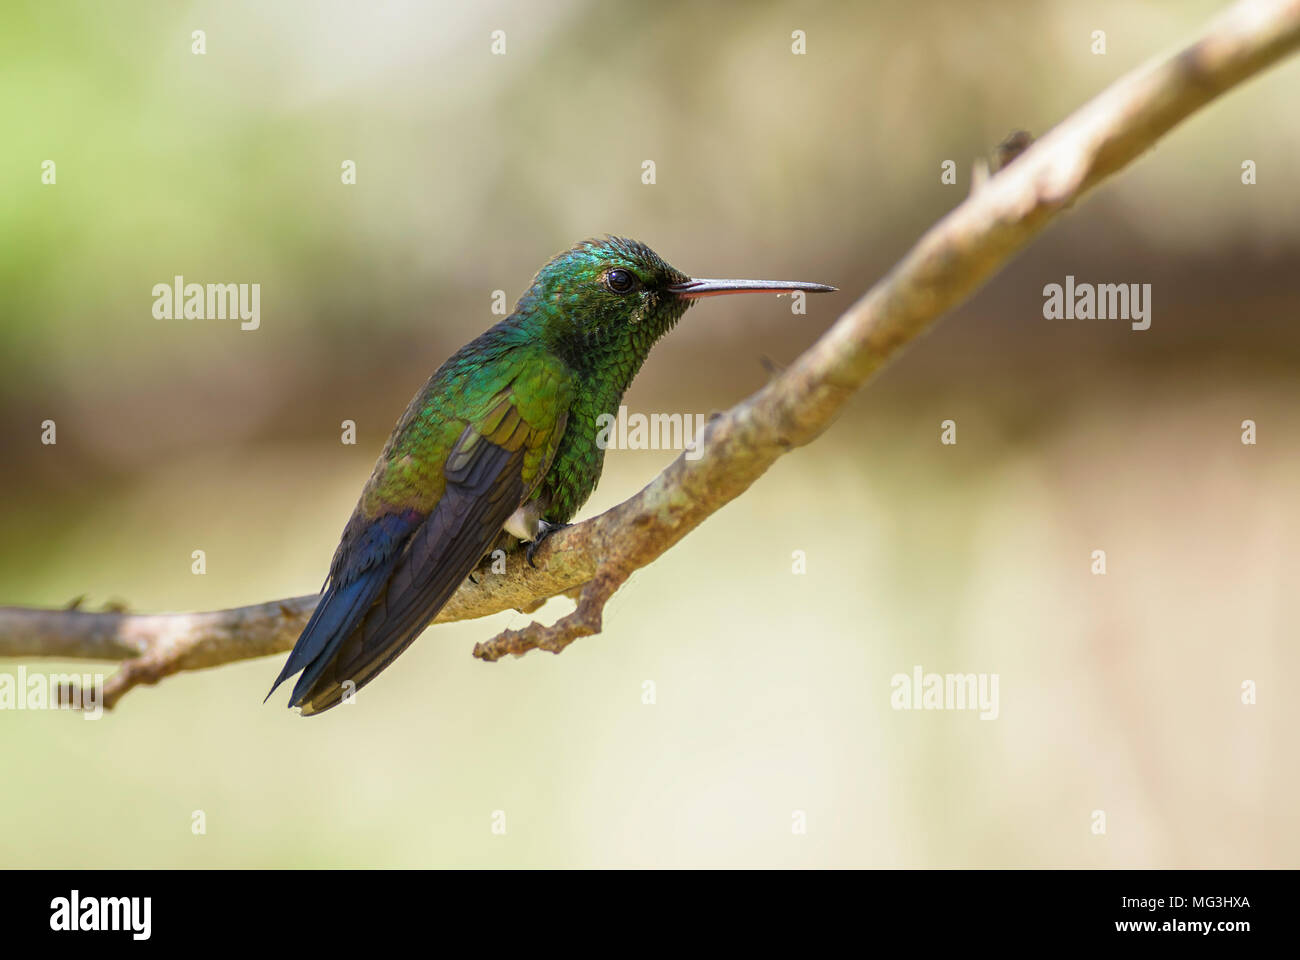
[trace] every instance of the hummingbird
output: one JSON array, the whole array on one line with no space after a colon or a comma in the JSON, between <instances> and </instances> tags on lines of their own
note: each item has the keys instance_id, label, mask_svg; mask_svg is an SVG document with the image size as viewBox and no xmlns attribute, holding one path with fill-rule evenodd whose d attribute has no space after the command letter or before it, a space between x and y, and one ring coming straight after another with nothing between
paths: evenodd
<instances>
[{"instance_id":1,"label":"hummingbird","mask_svg":"<svg viewBox=\"0 0 1300 960\"><path fill-rule=\"evenodd\" d=\"M300 670L289 704L308 716L323 713L374 678L415 640L462 583L494 549L526 546L527 563L546 537L567 524L597 486L606 450L597 441L599 416L616 414L623 396L654 346L700 298L754 292L832 292L837 288L817 283L690 278L639 241L610 236L582 242L553 258L537 274L511 314L452 355L414 397L383 448L336 549L320 599L267 697Z\"/></svg>"}]
</instances>

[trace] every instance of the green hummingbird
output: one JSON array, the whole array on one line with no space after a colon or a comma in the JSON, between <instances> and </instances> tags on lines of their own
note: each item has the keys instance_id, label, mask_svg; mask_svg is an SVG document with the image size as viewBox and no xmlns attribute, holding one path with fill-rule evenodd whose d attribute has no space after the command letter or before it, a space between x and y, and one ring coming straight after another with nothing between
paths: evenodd
<instances>
[{"instance_id":1,"label":"green hummingbird","mask_svg":"<svg viewBox=\"0 0 1300 960\"><path fill-rule=\"evenodd\" d=\"M370 681L412 643L484 557L497 547L527 542L527 562L549 534L566 525L594 490L601 474L605 451L598 442L598 416L616 414L623 396L652 348L700 297L751 292L831 292L837 288L815 283L693 279L672 267L645 244L629 239L610 237L580 243L543 266L510 315L452 355L414 397L384 447L335 552L321 598L270 691L301 670L289 701L306 715L318 715Z\"/></svg>"}]
</instances>

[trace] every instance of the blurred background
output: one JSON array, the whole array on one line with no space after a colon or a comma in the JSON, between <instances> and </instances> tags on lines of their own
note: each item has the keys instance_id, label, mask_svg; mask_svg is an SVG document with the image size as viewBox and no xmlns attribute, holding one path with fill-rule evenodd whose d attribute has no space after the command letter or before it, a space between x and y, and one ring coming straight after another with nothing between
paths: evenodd
<instances>
[{"instance_id":1,"label":"blurred background","mask_svg":"<svg viewBox=\"0 0 1300 960\"><path fill-rule=\"evenodd\" d=\"M281 657L178 676L136 691L96 723L69 713L0 712L0 865L29 867L590 866L1295 866L1300 859L1296 733L1300 706L1283 685L1297 672L1300 299L1300 62L1289 62L1211 105L1075 210L875 380L822 439L790 456L617 595L600 634L564 652L487 665L471 658L473 643L527 619L517 613L432 629L351 706L310 722L263 700ZM492 290L515 299L551 254L606 231L640 238L689 274L813 279L841 287L793 317L784 298L729 298L700 305L656 350L625 401L633 412L707 412L737 403L794 358L969 190L971 164L1017 127L1040 135L1124 72L1190 38L1221 2L972 3L56 3L7 2L0 13L0 604L97 607L117 599L140 611L215 609L315 591L373 460L409 398L449 353L493 323ZM179 274L194 282L261 283L261 329L243 333L235 320L155 320L151 288ZM891 710L891 676L923 670L1000 675L1000 716ZM1043 320L1043 288L1072 274L1079 282L1152 284L1151 330L1114 320ZM613 451L585 517L629 497L675 456L671 451ZM957 421L957 445L939 444L941 420ZM1244 418L1258 423L1258 445L1239 442ZM342 420L357 421L357 445L340 444ZM39 442L44 419L57 421L57 446ZM207 575L191 574L192 550L206 550ZM1241 184L1242 161L1256 161L1258 184ZM944 160L958 164L958 184L939 182ZM1090 573L1095 549L1107 551L1107 575ZM1242 682L1258 684L1258 704L1241 704ZM492 30L505 31L506 55L491 54ZM43 161L57 163L57 184L41 184Z\"/></svg>"}]
</instances>

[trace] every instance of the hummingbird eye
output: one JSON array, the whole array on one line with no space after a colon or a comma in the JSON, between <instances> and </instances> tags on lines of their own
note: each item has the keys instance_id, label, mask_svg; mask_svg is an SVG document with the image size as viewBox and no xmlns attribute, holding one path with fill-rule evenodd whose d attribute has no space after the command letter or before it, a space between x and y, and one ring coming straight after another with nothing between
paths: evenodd
<instances>
[{"instance_id":1,"label":"hummingbird eye","mask_svg":"<svg viewBox=\"0 0 1300 960\"><path fill-rule=\"evenodd\" d=\"M622 269L612 269L605 274L605 284L613 292L622 294L631 291L635 284L635 278L629 271Z\"/></svg>"}]
</instances>

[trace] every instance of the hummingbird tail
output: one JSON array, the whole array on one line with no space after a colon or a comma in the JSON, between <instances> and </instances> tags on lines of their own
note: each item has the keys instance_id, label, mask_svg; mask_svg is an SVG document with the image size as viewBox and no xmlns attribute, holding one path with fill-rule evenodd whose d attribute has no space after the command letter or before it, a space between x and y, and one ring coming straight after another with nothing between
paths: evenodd
<instances>
[{"instance_id":1,"label":"hummingbird tail","mask_svg":"<svg viewBox=\"0 0 1300 960\"><path fill-rule=\"evenodd\" d=\"M317 606L268 694L267 699L287 679L301 670L303 675L295 686L290 706L298 705L301 696L315 681L329 664L343 642L384 588L407 540L424 520L424 515L413 510L381 517L367 523L349 526L340 549L341 562L335 563Z\"/></svg>"},{"instance_id":2,"label":"hummingbird tail","mask_svg":"<svg viewBox=\"0 0 1300 960\"><path fill-rule=\"evenodd\" d=\"M384 584L388 572L385 568L372 571L340 588L328 584L313 614L265 699L264 703L285 680L301 670L306 670L295 688L290 706L295 705L305 681L307 689L328 663L331 657L346 636L347 631L364 612Z\"/></svg>"},{"instance_id":3,"label":"hummingbird tail","mask_svg":"<svg viewBox=\"0 0 1300 960\"><path fill-rule=\"evenodd\" d=\"M523 500L525 491L520 469L527 450L521 445L512 451L478 436L464 457L451 457L455 464L446 469L447 486L433 511L398 542L390 560L363 567L364 573L337 590L332 587L303 633L282 674L282 678L305 666L292 694L291 706L300 706L305 717L331 709L380 673L421 634L499 536L502 526Z\"/></svg>"}]
</instances>

